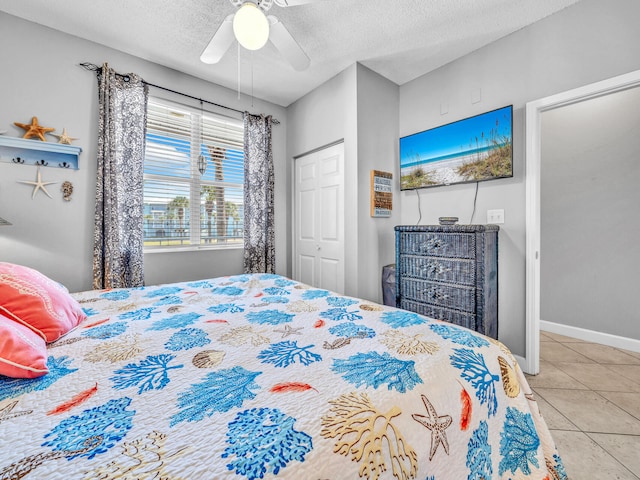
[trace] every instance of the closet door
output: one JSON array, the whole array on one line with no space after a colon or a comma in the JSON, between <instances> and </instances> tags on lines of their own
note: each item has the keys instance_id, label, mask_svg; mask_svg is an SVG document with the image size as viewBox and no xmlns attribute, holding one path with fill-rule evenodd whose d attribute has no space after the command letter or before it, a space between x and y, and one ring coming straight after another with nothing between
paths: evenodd
<instances>
[{"instance_id":1,"label":"closet door","mask_svg":"<svg viewBox=\"0 0 640 480\"><path fill-rule=\"evenodd\" d=\"M345 280L344 261L344 144L339 143L295 159L294 247L294 279L315 287L343 293Z\"/></svg>"}]
</instances>

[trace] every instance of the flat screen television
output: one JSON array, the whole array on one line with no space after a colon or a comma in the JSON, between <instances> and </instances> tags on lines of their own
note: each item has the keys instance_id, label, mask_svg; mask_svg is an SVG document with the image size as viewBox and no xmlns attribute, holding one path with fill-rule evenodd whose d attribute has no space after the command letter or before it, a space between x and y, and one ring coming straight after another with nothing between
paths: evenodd
<instances>
[{"instance_id":1,"label":"flat screen television","mask_svg":"<svg viewBox=\"0 0 640 480\"><path fill-rule=\"evenodd\" d=\"M478 115L400 138L399 147L401 190L406 190L513 177L512 118L512 105Z\"/></svg>"}]
</instances>

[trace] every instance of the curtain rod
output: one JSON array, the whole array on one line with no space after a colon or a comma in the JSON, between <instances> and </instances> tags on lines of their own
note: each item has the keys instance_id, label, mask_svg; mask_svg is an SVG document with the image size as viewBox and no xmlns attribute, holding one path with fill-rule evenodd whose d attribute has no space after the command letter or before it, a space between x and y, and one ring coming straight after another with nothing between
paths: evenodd
<instances>
[{"instance_id":1,"label":"curtain rod","mask_svg":"<svg viewBox=\"0 0 640 480\"><path fill-rule=\"evenodd\" d=\"M243 114L244 112L235 108L223 105L210 101L187 94L142 80L143 83L151 87L157 88L165 91L183 96L195 100L229 110ZM78 65L87 70L96 72L96 74L101 73L102 67L96 65L88 62L83 62ZM129 75L125 74L121 74L116 72L115 75L122 78L125 82L129 80ZM272 124L280 124L279 120L272 118Z\"/></svg>"}]
</instances>

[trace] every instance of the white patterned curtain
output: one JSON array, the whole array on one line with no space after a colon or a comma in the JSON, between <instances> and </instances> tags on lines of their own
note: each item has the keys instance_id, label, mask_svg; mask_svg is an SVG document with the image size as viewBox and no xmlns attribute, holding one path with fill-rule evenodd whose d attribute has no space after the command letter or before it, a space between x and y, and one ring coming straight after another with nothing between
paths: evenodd
<instances>
[{"instance_id":1,"label":"white patterned curtain","mask_svg":"<svg viewBox=\"0 0 640 480\"><path fill-rule=\"evenodd\" d=\"M246 112L242 115L244 119L244 160L245 164L244 177L244 273L275 273L274 197L274 172L272 148L272 117L252 115Z\"/></svg>"},{"instance_id":2,"label":"white patterned curtain","mask_svg":"<svg viewBox=\"0 0 640 480\"><path fill-rule=\"evenodd\" d=\"M119 75L105 63L98 73L99 95L98 161L96 195L93 273L93 289L143 286L144 282L143 259L143 166L146 126L147 85L135 74Z\"/></svg>"}]
</instances>

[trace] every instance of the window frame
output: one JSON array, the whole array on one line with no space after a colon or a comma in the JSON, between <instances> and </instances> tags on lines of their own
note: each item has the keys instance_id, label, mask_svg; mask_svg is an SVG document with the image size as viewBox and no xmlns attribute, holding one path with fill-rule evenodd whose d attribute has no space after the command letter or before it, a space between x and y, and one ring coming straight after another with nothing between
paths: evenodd
<instances>
[{"instance_id":1,"label":"window frame","mask_svg":"<svg viewBox=\"0 0 640 480\"><path fill-rule=\"evenodd\" d=\"M244 204L244 173L242 173L242 183L207 179L198 171L198 158L202 151L203 146L208 145L206 141L206 132L203 139L203 123L202 118L237 127L241 140L241 149L240 166L244 166L244 128L242 119L235 118L212 111L194 107L161 97L149 95L148 103L156 105L161 108L167 108L181 114L189 115L190 131L188 138L189 142L189 176L173 176L162 173L146 173L147 164L148 142L149 129L145 135L145 146L143 184L143 203L146 210L147 204L145 187L148 180L159 182L171 183L184 186L189 193L188 217L189 233L185 238L179 237L181 241L188 242L180 245L148 245L146 241L154 239L146 236L147 213L143 220L145 227L143 231L144 253L158 253L239 249L244 248L244 230L242 216L239 221L242 231L240 236L224 237L230 241L211 243L203 243L203 239L208 237L202 232L209 227L207 220L203 212L203 203L202 190L203 186L209 186L235 189L239 190L241 198L238 204L243 212ZM212 161L209 157L206 175L211 167ZM229 144L233 144L233 139L229 135ZM191 205L198 205L199 208L191 208ZM217 239L215 233L211 238ZM156 130L150 134L158 134ZM235 158L236 166L239 159ZM167 122L167 128L172 126Z\"/></svg>"}]
</instances>

